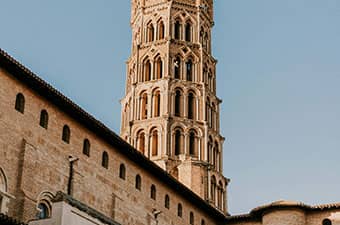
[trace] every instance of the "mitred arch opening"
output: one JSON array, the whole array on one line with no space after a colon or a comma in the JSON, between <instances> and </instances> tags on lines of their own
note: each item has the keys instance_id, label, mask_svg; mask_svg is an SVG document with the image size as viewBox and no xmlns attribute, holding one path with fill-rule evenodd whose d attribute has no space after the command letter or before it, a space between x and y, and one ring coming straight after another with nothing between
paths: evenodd
<instances>
[{"instance_id":1,"label":"mitred arch opening","mask_svg":"<svg viewBox=\"0 0 340 225\"><path fill-rule=\"evenodd\" d=\"M163 21L159 21L158 24L158 40L160 40L164 39L165 35L165 28L164 23Z\"/></svg>"},{"instance_id":2,"label":"mitred arch opening","mask_svg":"<svg viewBox=\"0 0 340 225\"><path fill-rule=\"evenodd\" d=\"M163 62L161 58L162 57L157 57L156 61L155 62L155 79L159 79L163 78Z\"/></svg>"},{"instance_id":3,"label":"mitred arch opening","mask_svg":"<svg viewBox=\"0 0 340 225\"><path fill-rule=\"evenodd\" d=\"M180 79L181 75L181 58L178 56L177 56L174 62L174 78L176 79Z\"/></svg>"},{"instance_id":4,"label":"mitred arch opening","mask_svg":"<svg viewBox=\"0 0 340 225\"><path fill-rule=\"evenodd\" d=\"M174 26L174 38L178 40L182 39L181 38L181 24L179 20L176 20Z\"/></svg>"}]
</instances>

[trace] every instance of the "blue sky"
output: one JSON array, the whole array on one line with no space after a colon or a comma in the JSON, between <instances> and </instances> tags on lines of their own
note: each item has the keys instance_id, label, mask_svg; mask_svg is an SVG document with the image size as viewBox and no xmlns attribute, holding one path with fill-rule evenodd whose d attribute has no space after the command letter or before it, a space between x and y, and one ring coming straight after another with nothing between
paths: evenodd
<instances>
[{"instance_id":1,"label":"blue sky","mask_svg":"<svg viewBox=\"0 0 340 225\"><path fill-rule=\"evenodd\" d=\"M244 213L259 205L281 199L304 201L309 204L316 204L340 201L340 105L340 43L340 2L335 0L219 0L215 2L215 25L213 33L213 54L218 60L218 96L223 99L221 115L222 134L227 138L224 147L224 174L232 180L229 189L229 207L232 214ZM6 51L118 133L120 124L120 109L119 100L124 95L125 75L125 62L129 56L131 41L129 23L129 0L103 0L99 1L81 0L32 0L28 1L12 0L0 0L0 47Z\"/></svg>"}]
</instances>

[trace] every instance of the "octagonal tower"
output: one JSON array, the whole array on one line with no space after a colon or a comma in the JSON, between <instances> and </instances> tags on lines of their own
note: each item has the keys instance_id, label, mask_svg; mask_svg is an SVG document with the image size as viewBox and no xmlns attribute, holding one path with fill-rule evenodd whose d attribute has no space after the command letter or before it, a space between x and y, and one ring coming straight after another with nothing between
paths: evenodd
<instances>
[{"instance_id":1,"label":"octagonal tower","mask_svg":"<svg viewBox=\"0 0 340 225\"><path fill-rule=\"evenodd\" d=\"M127 62L126 90L125 97L121 100L122 108L122 115L121 136L143 154L212 205L226 213L227 211L226 197L228 180L222 175L223 155L222 150L224 139L220 134L219 114L221 101L216 95L216 61L211 54L211 32L213 25L213 0L132 0L131 11L132 45L131 55Z\"/></svg>"}]
</instances>

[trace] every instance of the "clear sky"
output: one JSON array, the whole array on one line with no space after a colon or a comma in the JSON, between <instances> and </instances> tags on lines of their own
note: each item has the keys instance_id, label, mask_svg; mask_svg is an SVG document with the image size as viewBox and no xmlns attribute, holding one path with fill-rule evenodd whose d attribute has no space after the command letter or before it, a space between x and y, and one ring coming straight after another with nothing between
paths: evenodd
<instances>
[{"instance_id":1,"label":"clear sky","mask_svg":"<svg viewBox=\"0 0 340 225\"><path fill-rule=\"evenodd\" d=\"M232 214L245 213L259 205L282 199L303 201L309 204L340 202L340 43L340 0L215 0L215 23L213 45L213 54L219 60L217 77L218 81L218 96L223 99L221 115L222 134L227 138L224 147L224 174L232 180L229 189L229 207ZM124 95L125 73L125 62L130 54L129 0L28 0L0 0L0 47L6 51L115 131L119 133L120 119L120 109L119 100Z\"/></svg>"}]
</instances>

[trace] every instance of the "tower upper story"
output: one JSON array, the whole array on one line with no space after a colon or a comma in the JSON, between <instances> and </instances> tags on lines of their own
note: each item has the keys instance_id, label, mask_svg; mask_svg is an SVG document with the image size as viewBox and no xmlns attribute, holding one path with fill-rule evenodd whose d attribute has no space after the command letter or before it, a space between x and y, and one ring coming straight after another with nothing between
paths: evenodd
<instances>
[{"instance_id":1,"label":"tower upper story","mask_svg":"<svg viewBox=\"0 0 340 225\"><path fill-rule=\"evenodd\" d=\"M121 100L122 108L122 117L121 136L138 150L188 187L222 211L227 212L226 199L226 188L228 181L222 174L223 158L223 146L224 138L220 135L219 110L221 101L216 95L216 65L217 61L213 58L211 50L211 31L214 24L213 19L213 0L132 0L131 20L132 38L132 50L131 55L127 62L126 87L125 97Z\"/></svg>"}]
</instances>

